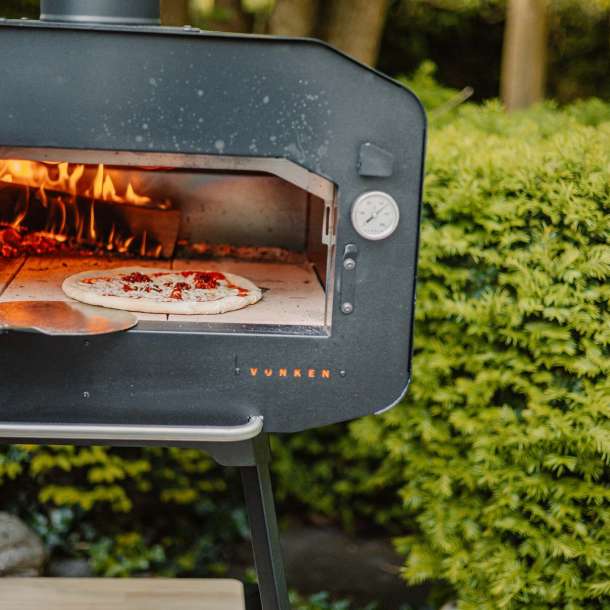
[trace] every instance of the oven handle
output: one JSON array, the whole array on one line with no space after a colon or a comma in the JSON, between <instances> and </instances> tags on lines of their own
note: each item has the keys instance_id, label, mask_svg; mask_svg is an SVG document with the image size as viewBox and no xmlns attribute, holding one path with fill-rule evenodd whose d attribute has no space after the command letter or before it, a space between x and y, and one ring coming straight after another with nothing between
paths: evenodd
<instances>
[{"instance_id":1,"label":"oven handle","mask_svg":"<svg viewBox=\"0 0 610 610\"><path fill-rule=\"evenodd\" d=\"M244 424L229 426L173 426L151 425L107 425L85 424L17 424L0 422L0 438L19 439L44 439L110 441L158 441L181 442L236 442L249 440L259 435L263 429L263 416L253 416Z\"/></svg>"}]
</instances>

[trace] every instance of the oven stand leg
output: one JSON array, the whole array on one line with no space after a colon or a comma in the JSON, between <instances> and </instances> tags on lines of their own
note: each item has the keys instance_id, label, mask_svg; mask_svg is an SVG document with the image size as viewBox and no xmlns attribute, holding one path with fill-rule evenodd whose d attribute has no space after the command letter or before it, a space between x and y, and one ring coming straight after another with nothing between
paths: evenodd
<instances>
[{"instance_id":1,"label":"oven stand leg","mask_svg":"<svg viewBox=\"0 0 610 610\"><path fill-rule=\"evenodd\" d=\"M269 467L268 456L261 456L256 461L256 466L245 466L240 468L252 539L252 543L259 584L259 588L262 605L262 610L290 610L283 562L281 554L279 534L275 510Z\"/></svg>"}]
</instances>

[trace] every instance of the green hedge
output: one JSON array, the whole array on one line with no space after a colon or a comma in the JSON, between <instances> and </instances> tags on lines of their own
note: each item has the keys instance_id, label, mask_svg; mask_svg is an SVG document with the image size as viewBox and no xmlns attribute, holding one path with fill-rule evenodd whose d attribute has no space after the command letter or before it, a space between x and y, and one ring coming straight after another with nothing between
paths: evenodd
<instances>
[{"instance_id":1,"label":"green hedge","mask_svg":"<svg viewBox=\"0 0 610 610\"><path fill-rule=\"evenodd\" d=\"M352 523L373 518L392 531L403 530L396 547L405 555L404 577L412 583L441 578L453 584L462 610L512 608L532 610L610 608L610 315L610 107L594 100L561 110L546 106L508 117L497 104L461 107L445 126L431 129L420 257L413 383L403 404L381 417L367 418L342 427L290 439L277 448L283 494L309 504L316 512L341 514Z\"/></svg>"},{"instance_id":2,"label":"green hedge","mask_svg":"<svg viewBox=\"0 0 610 610\"><path fill-rule=\"evenodd\" d=\"M358 443L382 443L394 464L386 473L395 479L406 511L416 520L418 530L398 543L407 556L404 574L411 582L442 576L456 586L463 608L607 608L610 604L610 425L610 319L608 313L610 262L610 124L583 126L570 114L543 110L507 118L498 107L467 108L455 122L431 136L420 266L416 366L408 404L381 420L368 420L352 427ZM583 108L571 114L591 120Z\"/></svg>"}]
</instances>

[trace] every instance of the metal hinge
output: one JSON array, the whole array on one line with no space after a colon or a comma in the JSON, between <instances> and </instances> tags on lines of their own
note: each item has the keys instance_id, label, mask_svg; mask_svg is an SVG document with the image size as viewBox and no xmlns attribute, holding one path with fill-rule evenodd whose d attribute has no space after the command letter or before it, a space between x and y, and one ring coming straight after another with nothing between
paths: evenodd
<instances>
[{"instance_id":1,"label":"metal hinge","mask_svg":"<svg viewBox=\"0 0 610 610\"><path fill-rule=\"evenodd\" d=\"M335 207L333 203L326 201L324 211L322 231L322 243L330 247L331 246L335 245Z\"/></svg>"}]
</instances>

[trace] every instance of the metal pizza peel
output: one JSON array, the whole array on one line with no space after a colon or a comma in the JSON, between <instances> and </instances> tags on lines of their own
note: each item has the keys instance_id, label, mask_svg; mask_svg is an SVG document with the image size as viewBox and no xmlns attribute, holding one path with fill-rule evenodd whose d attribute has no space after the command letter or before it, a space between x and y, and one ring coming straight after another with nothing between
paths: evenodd
<instances>
[{"instance_id":1,"label":"metal pizza peel","mask_svg":"<svg viewBox=\"0 0 610 610\"><path fill-rule=\"evenodd\" d=\"M136 315L127 311L108 309L76 302L54 301L14 301L0 303L0 331L6 330L35 333L54 336L82 336L108 334L127 330L133 327L139 322Z\"/></svg>"}]
</instances>

